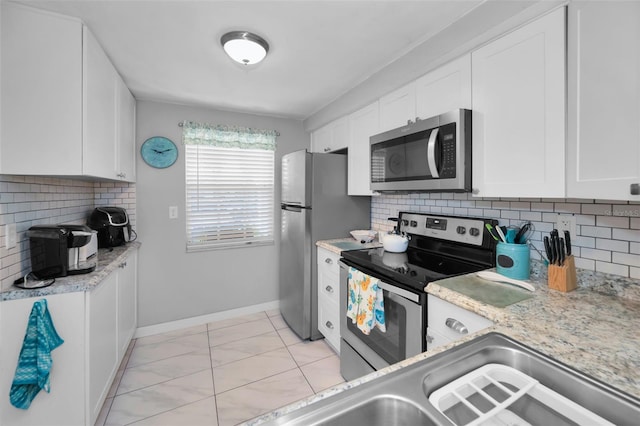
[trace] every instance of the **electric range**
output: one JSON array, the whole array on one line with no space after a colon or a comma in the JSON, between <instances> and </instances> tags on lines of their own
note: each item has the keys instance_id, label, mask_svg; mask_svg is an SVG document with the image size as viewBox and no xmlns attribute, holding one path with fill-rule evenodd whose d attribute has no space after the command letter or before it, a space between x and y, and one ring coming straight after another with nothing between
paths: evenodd
<instances>
[{"instance_id":1,"label":"electric range","mask_svg":"<svg viewBox=\"0 0 640 426\"><path fill-rule=\"evenodd\" d=\"M496 242L488 231L486 225L496 226L498 221L491 219L426 214L401 211L398 218L398 230L409 238L409 245L405 253L390 253L381 248L342 251L340 286L341 372L345 379L350 380L422 352L426 350L427 310L427 295L424 290L428 283L437 280L487 269L495 266ZM379 286L383 289L386 332L381 332L375 328L367 335L361 332L346 316L349 272L358 271L380 280Z\"/></svg>"}]
</instances>

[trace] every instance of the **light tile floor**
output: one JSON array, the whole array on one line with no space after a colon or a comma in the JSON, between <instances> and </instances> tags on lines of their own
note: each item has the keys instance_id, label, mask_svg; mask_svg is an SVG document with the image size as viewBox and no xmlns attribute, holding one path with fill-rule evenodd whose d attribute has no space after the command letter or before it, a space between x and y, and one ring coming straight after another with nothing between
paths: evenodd
<instances>
[{"instance_id":1,"label":"light tile floor","mask_svg":"<svg viewBox=\"0 0 640 426\"><path fill-rule=\"evenodd\" d=\"M112 386L96 425L197 426L234 425L334 386L344 381L339 372L339 358L324 341L301 341L288 327L278 311L274 310L238 317L163 334L140 338L132 342Z\"/></svg>"}]
</instances>

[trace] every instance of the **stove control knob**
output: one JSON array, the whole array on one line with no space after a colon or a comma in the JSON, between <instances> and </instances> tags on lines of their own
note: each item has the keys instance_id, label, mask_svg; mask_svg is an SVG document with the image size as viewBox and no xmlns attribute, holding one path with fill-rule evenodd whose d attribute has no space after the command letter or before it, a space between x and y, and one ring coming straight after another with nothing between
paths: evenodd
<instances>
[{"instance_id":1,"label":"stove control knob","mask_svg":"<svg viewBox=\"0 0 640 426\"><path fill-rule=\"evenodd\" d=\"M458 226L457 229L456 228L458 234L463 235L466 233L466 228L462 226Z\"/></svg>"},{"instance_id":2,"label":"stove control knob","mask_svg":"<svg viewBox=\"0 0 640 426\"><path fill-rule=\"evenodd\" d=\"M480 230L477 228L470 228L469 230L469 234L474 237L478 237L476 236L480 235Z\"/></svg>"},{"instance_id":3,"label":"stove control knob","mask_svg":"<svg viewBox=\"0 0 640 426\"><path fill-rule=\"evenodd\" d=\"M408 220L403 219L402 221L402 225L405 226L407 226L409 224Z\"/></svg>"},{"instance_id":4,"label":"stove control knob","mask_svg":"<svg viewBox=\"0 0 640 426\"><path fill-rule=\"evenodd\" d=\"M410 223L411 228L412 227L416 227L417 225L417 221L412 220Z\"/></svg>"}]
</instances>

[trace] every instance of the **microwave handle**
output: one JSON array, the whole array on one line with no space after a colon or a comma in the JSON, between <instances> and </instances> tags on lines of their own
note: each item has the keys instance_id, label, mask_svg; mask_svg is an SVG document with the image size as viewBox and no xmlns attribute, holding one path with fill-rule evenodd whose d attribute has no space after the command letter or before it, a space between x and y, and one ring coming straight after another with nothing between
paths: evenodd
<instances>
[{"instance_id":1,"label":"microwave handle","mask_svg":"<svg viewBox=\"0 0 640 426\"><path fill-rule=\"evenodd\" d=\"M431 132L428 143L427 148L427 154L428 164L431 174L432 178L439 178L439 174L437 169L435 155L435 148L437 141L437 137L439 129L438 127Z\"/></svg>"}]
</instances>

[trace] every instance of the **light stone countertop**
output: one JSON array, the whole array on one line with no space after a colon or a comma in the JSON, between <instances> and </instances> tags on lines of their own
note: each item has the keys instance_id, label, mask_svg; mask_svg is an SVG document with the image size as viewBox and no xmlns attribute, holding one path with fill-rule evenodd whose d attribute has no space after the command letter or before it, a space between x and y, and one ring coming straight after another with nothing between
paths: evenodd
<instances>
[{"instance_id":1,"label":"light stone countertop","mask_svg":"<svg viewBox=\"0 0 640 426\"><path fill-rule=\"evenodd\" d=\"M54 283L50 286L38 289L23 289L13 286L1 292L0 293L0 302L33 297L41 297L50 295L83 291L89 291L98 285L123 262L129 257L134 250L138 250L141 245L140 242L134 241L121 246L105 249L98 249L98 263L95 270L90 273L56 278Z\"/></svg>"},{"instance_id":2,"label":"light stone countertop","mask_svg":"<svg viewBox=\"0 0 640 426\"><path fill-rule=\"evenodd\" d=\"M494 326L467 336L457 341L418 355L352 381L344 383L251 420L245 424L254 425L270 421L308 405L421 361L491 331L501 333L569 366L640 399L640 281L613 275L578 269L578 289L567 294L549 289L547 285L546 267L539 262L533 261L530 281L536 288L534 297L500 309L477 301L440 285L437 281L427 285L425 292L488 318L495 322Z\"/></svg>"},{"instance_id":3,"label":"light stone countertop","mask_svg":"<svg viewBox=\"0 0 640 426\"><path fill-rule=\"evenodd\" d=\"M357 244L359 249L365 249L381 247L383 245L376 239L369 243L362 244L350 237L346 238L326 240L317 241L316 246L323 248L332 252L339 255L342 251L346 250L333 244L335 243L350 243Z\"/></svg>"}]
</instances>

